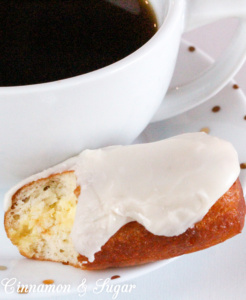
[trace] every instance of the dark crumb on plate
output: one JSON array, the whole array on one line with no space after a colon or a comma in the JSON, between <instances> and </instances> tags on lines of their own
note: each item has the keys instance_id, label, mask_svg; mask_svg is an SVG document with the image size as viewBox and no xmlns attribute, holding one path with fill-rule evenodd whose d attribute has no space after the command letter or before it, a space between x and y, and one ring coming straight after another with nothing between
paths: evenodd
<instances>
[{"instance_id":1,"label":"dark crumb on plate","mask_svg":"<svg viewBox=\"0 0 246 300\"><path fill-rule=\"evenodd\" d=\"M189 46L188 49L190 52L193 52L197 49L193 46Z\"/></svg>"},{"instance_id":2,"label":"dark crumb on plate","mask_svg":"<svg viewBox=\"0 0 246 300\"><path fill-rule=\"evenodd\" d=\"M111 277L111 280L117 279L121 277L119 275L115 275Z\"/></svg>"},{"instance_id":3,"label":"dark crumb on plate","mask_svg":"<svg viewBox=\"0 0 246 300\"><path fill-rule=\"evenodd\" d=\"M215 106L211 109L213 110L211 111L215 113L220 111L221 109L221 107L219 106Z\"/></svg>"}]
</instances>

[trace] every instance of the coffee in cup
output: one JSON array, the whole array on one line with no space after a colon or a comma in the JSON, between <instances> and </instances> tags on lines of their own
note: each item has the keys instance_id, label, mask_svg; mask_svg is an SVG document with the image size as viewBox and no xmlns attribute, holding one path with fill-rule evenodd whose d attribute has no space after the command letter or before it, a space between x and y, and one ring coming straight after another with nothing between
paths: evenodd
<instances>
[{"instance_id":1,"label":"coffee in cup","mask_svg":"<svg viewBox=\"0 0 246 300\"><path fill-rule=\"evenodd\" d=\"M1 65L0 86L10 86L27 85L55 81L87 73L109 65L127 56L145 44L157 31L157 23L155 14L149 2L142 0L46 0L37 0L33 1L27 0L20 1L16 0L8 0L1 4L1 11L0 26L3 32L0 47Z\"/></svg>"}]
</instances>

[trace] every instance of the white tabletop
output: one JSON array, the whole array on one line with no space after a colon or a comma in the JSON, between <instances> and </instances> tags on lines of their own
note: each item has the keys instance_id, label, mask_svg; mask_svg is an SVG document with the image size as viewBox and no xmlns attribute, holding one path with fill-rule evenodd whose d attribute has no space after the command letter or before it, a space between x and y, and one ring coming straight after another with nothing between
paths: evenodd
<instances>
[{"instance_id":1,"label":"white tabletop","mask_svg":"<svg viewBox=\"0 0 246 300\"><path fill-rule=\"evenodd\" d=\"M119 293L116 299L122 300L125 299L143 300L147 299L164 300L229 300L233 299L244 300L246 292L246 249L239 246L243 243L240 235L222 244L193 254L185 255L166 266L158 270L126 283L136 285L136 288L130 293ZM184 38L189 41L193 45L199 47L214 58L217 58L229 42L237 25L236 20L226 20L207 26L184 35ZM235 78L238 84L246 94L246 65L245 63ZM95 299L113 299L113 293L102 292L98 296L89 291L83 298L90 300ZM77 295L71 296L62 299L82 299ZM235 253L235 242L241 250Z\"/></svg>"}]
</instances>

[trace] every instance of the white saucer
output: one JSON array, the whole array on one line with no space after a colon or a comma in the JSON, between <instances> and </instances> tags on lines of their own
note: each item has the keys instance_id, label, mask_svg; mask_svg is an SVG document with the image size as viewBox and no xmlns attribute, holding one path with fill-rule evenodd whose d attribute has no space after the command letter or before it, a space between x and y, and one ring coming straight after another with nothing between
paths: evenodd
<instances>
[{"instance_id":1,"label":"white saucer","mask_svg":"<svg viewBox=\"0 0 246 300\"><path fill-rule=\"evenodd\" d=\"M246 121L244 117L246 114L246 100L244 94L238 89L233 89L234 82L230 82L226 88L216 96L200 106L186 113L168 120L149 125L136 142L150 142L186 132L200 131L203 128L209 128L211 134L228 140L232 142L238 151L240 162L246 162L246 140L243 139L246 129ZM114 269L96 272L88 272L76 269L72 267L56 263L34 261L23 258L7 238L4 231L3 225L0 225L0 232L1 241L0 252L0 266L7 266L6 270L0 272L0 281L5 278L15 278L23 284L41 284L44 279L54 279L56 287L59 284L71 284L70 294L78 295L77 288L85 277L88 290L88 296L92 293L98 279L103 279L110 278L114 275L120 275L120 278L109 282L114 284L128 281L157 269L166 265L174 260L166 260L138 267ZM197 49L192 52L188 51L188 44L183 41L181 48L172 86L176 87L190 80L211 63L210 59L203 53ZM4 291L3 287L0 283L0 299L13 299L21 297L29 298L58 296L58 293L53 294L49 293L30 293L26 295L17 295L15 284L15 293L7 295ZM242 170L241 175L241 180L245 191L246 189L246 170ZM213 113L212 108L216 106L220 106L220 111ZM0 218L0 224L3 224L3 213L2 211ZM244 237L244 247L246 247L246 237ZM1 191L0 196L2 199L4 191ZM241 252L237 247L236 251Z\"/></svg>"}]
</instances>

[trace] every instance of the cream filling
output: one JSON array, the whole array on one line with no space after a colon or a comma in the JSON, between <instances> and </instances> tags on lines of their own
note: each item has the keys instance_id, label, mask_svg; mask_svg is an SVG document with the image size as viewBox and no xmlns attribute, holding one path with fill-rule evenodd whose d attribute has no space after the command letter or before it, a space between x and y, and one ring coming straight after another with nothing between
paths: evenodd
<instances>
[{"instance_id":1,"label":"cream filling","mask_svg":"<svg viewBox=\"0 0 246 300\"><path fill-rule=\"evenodd\" d=\"M88 258L92 263L94 256L108 240L114 234L125 224L134 220L143 225L147 230L156 235L173 236L182 234L189 228L202 219L215 202L229 189L236 180L240 171L237 153L230 143L203 133L188 133L154 143L126 146L115 146L94 150L85 150L78 156L29 178L12 189L5 196L5 211L10 207L12 195L24 184L50 175L68 170L74 170L77 177L77 184L81 186L81 193L78 200L74 224L72 230L71 235L74 246L77 251Z\"/></svg>"}]
</instances>

